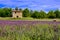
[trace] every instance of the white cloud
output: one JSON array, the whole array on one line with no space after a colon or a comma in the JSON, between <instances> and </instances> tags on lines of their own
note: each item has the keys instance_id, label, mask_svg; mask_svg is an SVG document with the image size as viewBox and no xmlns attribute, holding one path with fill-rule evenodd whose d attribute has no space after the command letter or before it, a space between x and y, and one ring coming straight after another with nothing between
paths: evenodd
<instances>
[{"instance_id":1,"label":"white cloud","mask_svg":"<svg viewBox=\"0 0 60 40\"><path fill-rule=\"evenodd\" d=\"M45 9L43 10L49 9L60 8L60 3L59 5L60 2L57 1L56 3L56 0L0 0L0 4L2 4L7 5L4 7L12 7L13 8L17 6L22 8L26 8L26 7L30 9L37 10Z\"/></svg>"}]
</instances>

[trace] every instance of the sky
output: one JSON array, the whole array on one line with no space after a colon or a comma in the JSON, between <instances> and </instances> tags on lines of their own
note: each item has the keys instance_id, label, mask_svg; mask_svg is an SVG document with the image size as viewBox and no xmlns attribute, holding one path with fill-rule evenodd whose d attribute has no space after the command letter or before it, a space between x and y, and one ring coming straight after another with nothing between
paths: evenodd
<instances>
[{"instance_id":1,"label":"sky","mask_svg":"<svg viewBox=\"0 0 60 40\"><path fill-rule=\"evenodd\" d=\"M60 0L0 0L0 8L8 7L9 8L15 8L16 7L24 9L27 8L33 10L38 10L38 11L42 10L46 11L53 10L60 9Z\"/></svg>"}]
</instances>

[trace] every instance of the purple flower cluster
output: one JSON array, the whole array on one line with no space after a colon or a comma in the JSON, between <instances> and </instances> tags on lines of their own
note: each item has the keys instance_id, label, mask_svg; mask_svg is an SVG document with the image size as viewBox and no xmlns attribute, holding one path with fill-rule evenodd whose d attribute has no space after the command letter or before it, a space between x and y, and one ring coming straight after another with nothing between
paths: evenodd
<instances>
[{"instance_id":1,"label":"purple flower cluster","mask_svg":"<svg viewBox=\"0 0 60 40\"><path fill-rule=\"evenodd\" d=\"M60 29L57 24L60 24L60 21L58 22L58 21L22 21L22 20L19 20L19 21L12 21L11 20L9 21L9 20L0 20L0 37L2 37L5 40L4 37L6 37L6 39L9 39L10 38L12 40L12 37L14 40L17 40L19 39L22 38L22 40L25 40L26 37L28 39L27 37L29 37L29 40L31 39L31 40L37 39L38 40L40 38L40 40L52 40L55 39L58 40L57 37L59 38L60 36L58 37L59 34L60 34ZM47 26L46 24L48 24ZM48 34L46 35L46 33ZM58 35L56 35L57 33ZM53 34L51 35L51 34ZM49 37L47 38L47 37ZM51 25L52 24L52 25ZM55 33L55 34L54 34ZM53 36L52 35L53 35ZM55 35L56 35L56 36ZM32 39L31 38L32 38Z\"/></svg>"},{"instance_id":2,"label":"purple flower cluster","mask_svg":"<svg viewBox=\"0 0 60 40\"><path fill-rule=\"evenodd\" d=\"M25 25L30 25L41 24L60 24L60 20L59 22L47 21L24 21L20 20L18 21L14 21L4 20L0 20L0 26L6 26L7 25L12 26L16 25L20 26Z\"/></svg>"}]
</instances>

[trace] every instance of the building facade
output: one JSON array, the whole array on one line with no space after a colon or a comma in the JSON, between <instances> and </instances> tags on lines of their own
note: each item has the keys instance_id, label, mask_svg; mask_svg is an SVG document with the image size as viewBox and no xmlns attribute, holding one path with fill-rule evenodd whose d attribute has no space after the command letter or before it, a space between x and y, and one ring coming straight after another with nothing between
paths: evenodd
<instances>
[{"instance_id":1,"label":"building facade","mask_svg":"<svg viewBox=\"0 0 60 40\"><path fill-rule=\"evenodd\" d=\"M18 10L12 10L12 18L22 18L22 11Z\"/></svg>"}]
</instances>

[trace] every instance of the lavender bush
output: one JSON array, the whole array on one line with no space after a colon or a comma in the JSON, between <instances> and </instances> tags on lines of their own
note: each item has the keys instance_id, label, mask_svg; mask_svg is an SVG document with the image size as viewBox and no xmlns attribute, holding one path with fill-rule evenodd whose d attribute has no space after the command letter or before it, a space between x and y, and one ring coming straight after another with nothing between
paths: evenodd
<instances>
[{"instance_id":1,"label":"lavender bush","mask_svg":"<svg viewBox=\"0 0 60 40\"><path fill-rule=\"evenodd\" d=\"M60 24L59 26L60 22L55 22L51 21L47 22L49 21L0 21L0 40L60 40L60 34L59 36L60 32Z\"/></svg>"}]
</instances>

